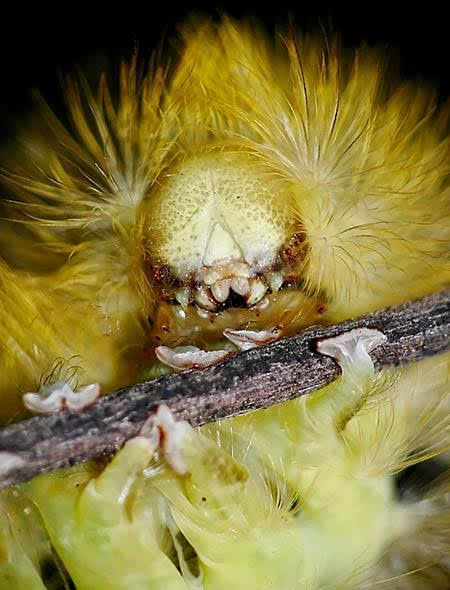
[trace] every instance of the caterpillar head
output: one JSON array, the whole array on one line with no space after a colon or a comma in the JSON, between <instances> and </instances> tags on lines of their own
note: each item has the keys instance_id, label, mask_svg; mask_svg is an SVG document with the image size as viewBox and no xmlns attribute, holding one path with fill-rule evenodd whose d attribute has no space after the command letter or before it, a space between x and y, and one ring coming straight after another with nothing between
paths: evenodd
<instances>
[{"instance_id":1,"label":"caterpillar head","mask_svg":"<svg viewBox=\"0 0 450 590\"><path fill-rule=\"evenodd\" d=\"M300 223L291 212L292 198L288 184L270 174L243 152L231 153L216 151L185 159L165 176L157 192L146 204L145 231L147 236L146 249L148 254L150 274L166 300L175 300L183 306L193 303L200 308L213 313L231 307L250 307L261 303L268 293L276 292L284 285L300 279L305 249L304 234Z\"/></svg>"}]
</instances>

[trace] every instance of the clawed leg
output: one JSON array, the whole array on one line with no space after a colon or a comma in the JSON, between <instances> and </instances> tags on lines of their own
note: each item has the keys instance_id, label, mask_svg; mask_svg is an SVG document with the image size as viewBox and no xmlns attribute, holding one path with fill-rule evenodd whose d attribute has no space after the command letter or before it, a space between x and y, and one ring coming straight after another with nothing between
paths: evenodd
<instances>
[{"instance_id":1,"label":"clawed leg","mask_svg":"<svg viewBox=\"0 0 450 590\"><path fill-rule=\"evenodd\" d=\"M100 395L100 384L91 384L81 388L76 393L65 381L58 381L48 386L42 387L38 393L25 393L23 396L23 402L26 408L33 412L41 414L49 414L58 412L67 409L74 411L78 411L84 409L94 403Z\"/></svg>"},{"instance_id":2,"label":"clawed leg","mask_svg":"<svg viewBox=\"0 0 450 590\"><path fill-rule=\"evenodd\" d=\"M282 330L278 327L267 330L256 331L246 330L239 330L225 329L223 335L239 348L241 350L247 350L268 344L280 338L282 334Z\"/></svg>"},{"instance_id":3,"label":"clawed leg","mask_svg":"<svg viewBox=\"0 0 450 590\"><path fill-rule=\"evenodd\" d=\"M138 435L126 442L124 446L98 474L98 466L91 464L61 473L40 475L25 486L27 495L38 507L44 519L52 544L64 562L78 590L122 590L126 588L164 590L186 590L186 585L177 569L165 552L161 541L166 535L166 514L169 509L167 503L145 474L155 452L161 446L167 458L173 457L183 423L175 422L168 408L160 407L146 423Z\"/></svg>"},{"instance_id":4,"label":"clawed leg","mask_svg":"<svg viewBox=\"0 0 450 590\"><path fill-rule=\"evenodd\" d=\"M349 331L338 336L319 341L316 348L320 353L333 357L342 369L342 377L324 389L312 395L306 403L318 423L324 423L330 419L336 429L341 430L373 388L376 378L374 365L369 352L386 341L386 336L377 330L363 328Z\"/></svg>"},{"instance_id":5,"label":"clawed leg","mask_svg":"<svg viewBox=\"0 0 450 590\"><path fill-rule=\"evenodd\" d=\"M155 349L155 353L158 359L165 364L177 370L198 369L209 367L225 359L234 353L227 350L218 350L206 351L193 346L187 346L172 348L164 346L159 346ZM267 330L256 331L246 330L235 330L227 328L223 331L223 335L239 349L243 351L268 344L280 338L282 334L282 330L278 326Z\"/></svg>"},{"instance_id":6,"label":"clawed leg","mask_svg":"<svg viewBox=\"0 0 450 590\"><path fill-rule=\"evenodd\" d=\"M193 430L187 421L177 421L174 417L170 409L165 405L160 405L157 409L156 413L150 416L141 429L139 437L144 437L153 441L161 450L166 461L169 465L177 474L182 475L187 474L188 468L182 452L182 448L186 437Z\"/></svg>"},{"instance_id":7,"label":"clawed leg","mask_svg":"<svg viewBox=\"0 0 450 590\"><path fill-rule=\"evenodd\" d=\"M173 349L165 346L160 346L155 349L155 354L160 361L173 368L178 370L195 369L201 369L215 364L223 360L232 354L230 351L225 350L205 351L193 346L178 347Z\"/></svg>"},{"instance_id":8,"label":"clawed leg","mask_svg":"<svg viewBox=\"0 0 450 590\"><path fill-rule=\"evenodd\" d=\"M333 357L340 366L344 374L351 371L355 371L360 374L367 372L373 372L373 363L368 353L385 342L387 339L383 333L374 329L362 328L349 331L335 337L322 340L317 343L317 350L322 354Z\"/></svg>"}]
</instances>

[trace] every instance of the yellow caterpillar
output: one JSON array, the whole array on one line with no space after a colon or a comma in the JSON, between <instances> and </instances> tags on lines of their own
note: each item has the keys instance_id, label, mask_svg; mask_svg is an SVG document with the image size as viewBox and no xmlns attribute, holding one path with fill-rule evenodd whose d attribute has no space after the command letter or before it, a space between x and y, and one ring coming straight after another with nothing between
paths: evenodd
<instances>
[{"instance_id":1,"label":"yellow caterpillar","mask_svg":"<svg viewBox=\"0 0 450 590\"><path fill-rule=\"evenodd\" d=\"M449 282L449 216L447 109L437 113L432 95L424 89L387 80L378 55L368 50L346 53L334 41L292 34L275 43L253 28L224 19L220 24L198 23L184 28L184 48L175 68L155 67L141 78L135 61L121 67L119 99L115 100L103 78L94 92L83 79L67 84L70 129L64 127L44 104L37 124L21 136L21 147L9 154L3 181L8 198L0 238L0 418L3 424L30 416L30 411L56 411L61 401L97 392L96 383L105 394L119 387L175 370L211 364L230 352L262 344L318 323L332 323L441 290ZM0 533L0 589L76 588L80 590L206 589L290 590L361 589L376 585L400 590L449 587L450 514L448 477L441 476L419 498L399 499L393 474L443 453L449 446L448 354L377 375L367 353L383 335L372 333L353 334L323 346L342 363L343 375L336 382L306 398L195 430L174 420L163 406L158 421L166 436L164 450L151 427L127 443L109 463L93 462L35 478L32 482L1 492Z\"/></svg>"}]
</instances>

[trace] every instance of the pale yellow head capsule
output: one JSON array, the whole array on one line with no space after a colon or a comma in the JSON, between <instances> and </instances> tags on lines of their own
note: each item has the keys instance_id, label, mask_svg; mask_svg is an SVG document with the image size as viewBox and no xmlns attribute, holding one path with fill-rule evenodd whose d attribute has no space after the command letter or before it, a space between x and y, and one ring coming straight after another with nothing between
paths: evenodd
<instances>
[{"instance_id":1,"label":"pale yellow head capsule","mask_svg":"<svg viewBox=\"0 0 450 590\"><path fill-rule=\"evenodd\" d=\"M157 193L148 200L145 227L147 234L146 248L149 255L153 276L158 280L168 279L171 285L168 292L184 305L194 300L197 305L208 310L215 310L232 296L239 295L247 307L256 304L263 298L268 290L278 290L284 279L283 250L300 226L292 215L289 185L270 174L244 152L229 153L217 151L186 159L165 176Z\"/></svg>"}]
</instances>

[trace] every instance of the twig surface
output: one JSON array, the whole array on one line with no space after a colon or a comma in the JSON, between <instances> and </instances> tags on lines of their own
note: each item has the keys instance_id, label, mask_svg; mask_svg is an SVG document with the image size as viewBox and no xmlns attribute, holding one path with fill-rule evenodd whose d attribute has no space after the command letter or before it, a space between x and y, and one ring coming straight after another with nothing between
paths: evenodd
<instances>
[{"instance_id":1,"label":"twig surface","mask_svg":"<svg viewBox=\"0 0 450 590\"><path fill-rule=\"evenodd\" d=\"M0 430L0 453L10 453L15 460L0 465L0 488L28 480L37 474L114 452L122 446L126 440L136 435L152 410L162 403L168 405L176 417L187 420L194 426L273 405L314 391L333 381L339 374L339 368L333 360L315 352L315 342L319 339L328 338L352 329L364 327L379 329L387 336L387 343L370 353L377 368L401 364L449 350L450 290L407 304L393 307L336 325L308 329L294 337L283 339L266 346L240 353L213 367L168 376L122 389L100 400L82 412L64 412L57 415L35 417Z\"/></svg>"}]
</instances>

